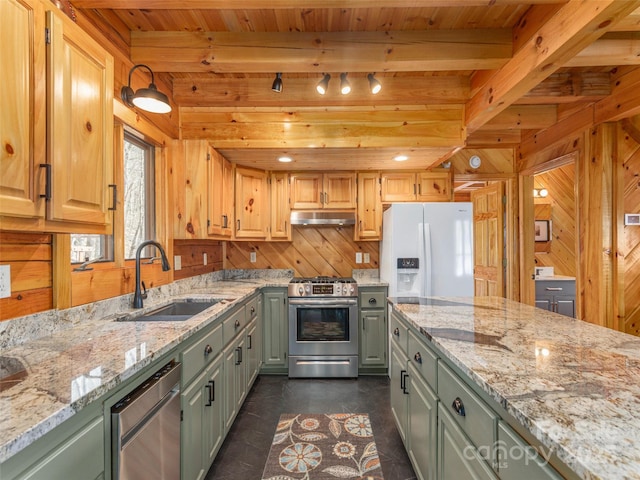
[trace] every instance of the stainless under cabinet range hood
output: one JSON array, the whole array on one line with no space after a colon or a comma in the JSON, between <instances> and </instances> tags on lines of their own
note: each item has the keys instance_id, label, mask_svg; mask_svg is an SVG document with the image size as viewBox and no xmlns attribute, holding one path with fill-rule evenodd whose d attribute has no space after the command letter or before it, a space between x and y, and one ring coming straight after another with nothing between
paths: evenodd
<instances>
[{"instance_id":1,"label":"stainless under cabinet range hood","mask_svg":"<svg viewBox=\"0 0 640 480\"><path fill-rule=\"evenodd\" d=\"M355 212L349 211L291 211L291 225L328 226L332 226L355 225Z\"/></svg>"}]
</instances>

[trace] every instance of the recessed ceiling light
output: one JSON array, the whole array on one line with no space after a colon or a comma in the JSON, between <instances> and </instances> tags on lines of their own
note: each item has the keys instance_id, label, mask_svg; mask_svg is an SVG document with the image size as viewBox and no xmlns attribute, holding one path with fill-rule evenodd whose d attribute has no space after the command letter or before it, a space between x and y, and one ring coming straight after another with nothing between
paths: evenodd
<instances>
[{"instance_id":1,"label":"recessed ceiling light","mask_svg":"<svg viewBox=\"0 0 640 480\"><path fill-rule=\"evenodd\" d=\"M284 163L288 163L292 162L292 158L286 156L282 156L278 158L278 161Z\"/></svg>"},{"instance_id":2,"label":"recessed ceiling light","mask_svg":"<svg viewBox=\"0 0 640 480\"><path fill-rule=\"evenodd\" d=\"M394 157L394 160L399 162L408 160L409 157L406 155L398 155Z\"/></svg>"}]
</instances>

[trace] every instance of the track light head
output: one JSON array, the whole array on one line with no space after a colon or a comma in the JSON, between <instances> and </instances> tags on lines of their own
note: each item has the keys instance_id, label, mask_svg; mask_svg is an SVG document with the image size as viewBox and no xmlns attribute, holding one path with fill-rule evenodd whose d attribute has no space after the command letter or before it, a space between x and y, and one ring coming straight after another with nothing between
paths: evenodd
<instances>
[{"instance_id":1,"label":"track light head","mask_svg":"<svg viewBox=\"0 0 640 480\"><path fill-rule=\"evenodd\" d=\"M328 88L329 81L331 77L329 73L325 74L324 75L321 81L317 84L316 88L317 92L323 95L325 94Z\"/></svg>"},{"instance_id":2,"label":"track light head","mask_svg":"<svg viewBox=\"0 0 640 480\"><path fill-rule=\"evenodd\" d=\"M350 83L347 79L347 73L342 73L341 75L340 92L344 95L346 95L350 93L351 89Z\"/></svg>"},{"instance_id":3,"label":"track light head","mask_svg":"<svg viewBox=\"0 0 640 480\"><path fill-rule=\"evenodd\" d=\"M375 95L376 94L380 92L382 87L381 83L375 78L375 74L371 73L367 76L368 79L371 93Z\"/></svg>"},{"instance_id":4,"label":"track light head","mask_svg":"<svg viewBox=\"0 0 640 480\"><path fill-rule=\"evenodd\" d=\"M282 75L282 73L276 73L276 77L273 82L272 85L272 89L274 92L281 93L283 88Z\"/></svg>"}]
</instances>

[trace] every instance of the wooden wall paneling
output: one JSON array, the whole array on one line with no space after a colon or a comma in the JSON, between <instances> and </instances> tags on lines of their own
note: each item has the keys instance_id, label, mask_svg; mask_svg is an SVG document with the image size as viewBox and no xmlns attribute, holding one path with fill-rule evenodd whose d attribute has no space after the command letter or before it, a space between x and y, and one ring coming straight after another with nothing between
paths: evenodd
<instances>
[{"instance_id":1,"label":"wooden wall paneling","mask_svg":"<svg viewBox=\"0 0 640 480\"><path fill-rule=\"evenodd\" d=\"M534 222L535 218L534 209L534 204L532 198L533 184L534 186L533 176L527 175L521 175L519 178L519 200L518 204L519 220L519 247L520 255L519 259L520 267L520 302L534 306L535 302L535 285L533 280L534 272Z\"/></svg>"},{"instance_id":2,"label":"wooden wall paneling","mask_svg":"<svg viewBox=\"0 0 640 480\"><path fill-rule=\"evenodd\" d=\"M216 240L174 240L173 245L173 255L181 257L181 270L174 270L173 275L175 280L182 279L207 273L218 271L223 269L223 242ZM204 254L207 254L207 264L204 266Z\"/></svg>"},{"instance_id":3,"label":"wooden wall paneling","mask_svg":"<svg viewBox=\"0 0 640 480\"><path fill-rule=\"evenodd\" d=\"M53 267L52 263L53 255L53 238L51 234L8 232L0 232L0 264L10 265L11 285L11 297L0 299L0 321L24 315L40 312L53 308Z\"/></svg>"},{"instance_id":4,"label":"wooden wall paneling","mask_svg":"<svg viewBox=\"0 0 640 480\"><path fill-rule=\"evenodd\" d=\"M615 210L617 225L617 244L616 275L618 292L617 296L619 303L617 311L621 330L634 335L640 336L640 226L624 226L624 213L640 213L640 184L638 180L640 176L640 136L638 126L640 117L634 117L631 122L619 125L617 139L618 160L617 165L617 176L619 188L615 196L619 206Z\"/></svg>"},{"instance_id":5,"label":"wooden wall paneling","mask_svg":"<svg viewBox=\"0 0 640 480\"><path fill-rule=\"evenodd\" d=\"M507 263L505 275L505 297L515 301L520 301L520 267L518 259L519 255L519 222L518 207L519 203L518 198L518 178L505 181L505 195L506 199L505 214L505 255Z\"/></svg>"},{"instance_id":6,"label":"wooden wall paneling","mask_svg":"<svg viewBox=\"0 0 640 480\"><path fill-rule=\"evenodd\" d=\"M258 268L293 269L296 276L314 276L318 275L341 276L351 276L353 269L370 269L379 267L379 244L375 242L354 242L353 237L353 227L297 227L292 228L292 242L228 242L225 263L225 269L253 269ZM355 264L355 252L370 253L370 263ZM256 263L250 263L250 251L257 251Z\"/></svg>"}]
</instances>

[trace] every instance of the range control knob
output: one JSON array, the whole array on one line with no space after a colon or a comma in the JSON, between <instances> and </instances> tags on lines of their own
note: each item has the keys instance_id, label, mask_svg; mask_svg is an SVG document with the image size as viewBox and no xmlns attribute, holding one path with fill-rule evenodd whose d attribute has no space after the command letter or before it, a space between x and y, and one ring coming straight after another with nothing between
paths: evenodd
<instances>
[{"instance_id":1,"label":"range control knob","mask_svg":"<svg viewBox=\"0 0 640 480\"><path fill-rule=\"evenodd\" d=\"M304 292L304 288L301 286L299 287L298 288L298 292L300 296L302 296Z\"/></svg>"}]
</instances>

